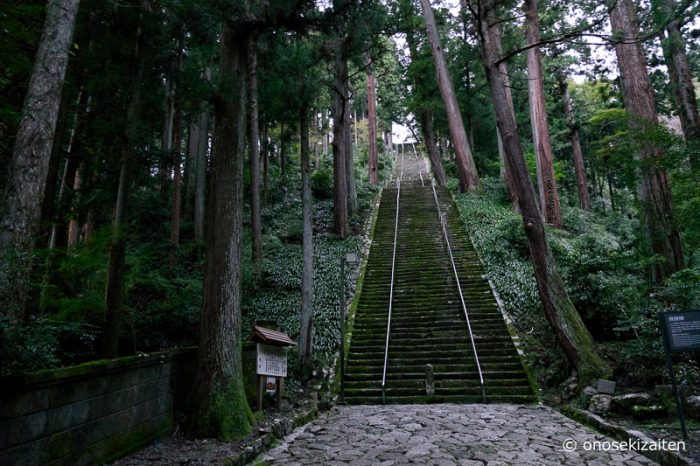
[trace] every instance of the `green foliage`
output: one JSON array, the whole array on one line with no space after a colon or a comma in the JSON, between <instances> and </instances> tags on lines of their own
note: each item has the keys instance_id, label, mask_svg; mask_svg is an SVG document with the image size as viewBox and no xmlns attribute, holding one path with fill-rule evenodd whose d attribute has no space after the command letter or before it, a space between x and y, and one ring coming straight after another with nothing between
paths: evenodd
<instances>
[{"instance_id":1,"label":"green foliage","mask_svg":"<svg viewBox=\"0 0 700 466\"><path fill-rule=\"evenodd\" d=\"M311 186L313 194L317 199L331 199L333 196L333 173L331 169L326 167L322 167L314 171L311 176Z\"/></svg>"},{"instance_id":2,"label":"green foliage","mask_svg":"<svg viewBox=\"0 0 700 466\"><path fill-rule=\"evenodd\" d=\"M0 376L6 376L55 367L62 364L76 364L84 361L92 357L99 332L96 327L82 322L65 321L44 317L42 318L31 318L25 322L13 322L7 319L0 319Z\"/></svg>"},{"instance_id":3,"label":"green foliage","mask_svg":"<svg viewBox=\"0 0 700 466\"><path fill-rule=\"evenodd\" d=\"M564 230L548 229L548 240L569 295L588 328L597 340L603 343L603 350L623 385L646 385L660 382L664 374L663 355L656 313L663 310L697 308L700 304L700 272L696 267L675 273L660 289L652 290L645 274L643 254L639 251L638 221L625 215L602 215L564 207ZM567 364L560 350L555 350L556 345L549 326L541 310L521 217L511 209L502 184L497 180L486 178L482 180L485 190L483 195L460 194L455 197L462 218L509 315L513 317L524 344L527 361L534 369L543 386L549 386L561 382Z\"/></svg>"}]
</instances>

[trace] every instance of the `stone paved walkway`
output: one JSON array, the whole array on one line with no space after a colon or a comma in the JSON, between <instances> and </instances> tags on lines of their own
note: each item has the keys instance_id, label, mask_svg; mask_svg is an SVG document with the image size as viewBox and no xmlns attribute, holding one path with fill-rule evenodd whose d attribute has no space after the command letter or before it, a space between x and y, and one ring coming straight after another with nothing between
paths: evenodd
<instances>
[{"instance_id":1,"label":"stone paved walkway","mask_svg":"<svg viewBox=\"0 0 700 466\"><path fill-rule=\"evenodd\" d=\"M431 405L339 406L320 416L316 421L298 429L284 439L283 443L259 458L262 464L291 466L308 465L365 465L396 466L410 464L450 466L455 465L572 465L605 466L616 465L635 466L655 463L637 453L622 451L583 451L584 441L611 440L544 406L451 404ZM579 446L573 451L564 451L564 441L572 438Z\"/></svg>"}]
</instances>

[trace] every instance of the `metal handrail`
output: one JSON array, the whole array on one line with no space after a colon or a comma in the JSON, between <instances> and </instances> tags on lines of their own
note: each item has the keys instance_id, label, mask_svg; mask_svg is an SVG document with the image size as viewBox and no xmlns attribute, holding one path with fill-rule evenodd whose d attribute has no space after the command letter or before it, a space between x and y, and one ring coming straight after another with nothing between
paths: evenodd
<instances>
[{"instance_id":1,"label":"metal handrail","mask_svg":"<svg viewBox=\"0 0 700 466\"><path fill-rule=\"evenodd\" d=\"M384 362L382 378L382 402L385 403L386 371L387 371L388 355L389 343L390 339L391 321L393 306L393 300L394 280L398 230L399 216L400 199L401 181L403 173L403 163L402 166L399 179L397 181L397 186L396 207L395 224L392 259L390 290L388 314L385 347Z\"/></svg>"},{"instance_id":2,"label":"metal handrail","mask_svg":"<svg viewBox=\"0 0 700 466\"><path fill-rule=\"evenodd\" d=\"M446 227L446 224L443 212L441 210L435 187L435 183L433 179L431 184L442 229L445 239L451 263L458 289L461 302L470 336L471 344L478 372L482 396L482 400L485 402L486 400L483 375L480 364L476 348L474 337L472 330L465 300L464 299L461 286L452 251Z\"/></svg>"}]
</instances>

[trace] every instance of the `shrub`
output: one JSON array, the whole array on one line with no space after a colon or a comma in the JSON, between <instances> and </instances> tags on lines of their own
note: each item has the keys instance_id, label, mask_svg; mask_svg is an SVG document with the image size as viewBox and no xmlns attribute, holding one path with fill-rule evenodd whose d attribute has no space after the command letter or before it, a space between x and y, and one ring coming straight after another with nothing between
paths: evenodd
<instances>
[{"instance_id":1,"label":"shrub","mask_svg":"<svg viewBox=\"0 0 700 466\"><path fill-rule=\"evenodd\" d=\"M311 188L314 196L319 199L331 199L333 196L334 182L332 168L322 167L312 173L311 178Z\"/></svg>"}]
</instances>

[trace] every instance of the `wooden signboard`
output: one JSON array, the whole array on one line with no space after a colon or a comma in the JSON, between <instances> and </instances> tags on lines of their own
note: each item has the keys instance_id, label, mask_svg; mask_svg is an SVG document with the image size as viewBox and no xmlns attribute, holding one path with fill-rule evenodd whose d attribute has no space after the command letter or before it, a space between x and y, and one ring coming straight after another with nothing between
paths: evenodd
<instances>
[{"instance_id":1,"label":"wooden signboard","mask_svg":"<svg viewBox=\"0 0 700 466\"><path fill-rule=\"evenodd\" d=\"M287 377L287 361L286 350L284 347L268 345L261 343L257 343L257 374L262 375L278 377Z\"/></svg>"},{"instance_id":2,"label":"wooden signboard","mask_svg":"<svg viewBox=\"0 0 700 466\"><path fill-rule=\"evenodd\" d=\"M277 392L277 404L279 409L281 404L284 388L284 379L287 375L287 360L286 347L293 346L297 344L284 333L257 325L254 328L249 340L257 343L256 372L258 379L258 409L262 409L263 405L263 394L266 392L271 394Z\"/></svg>"}]
</instances>

